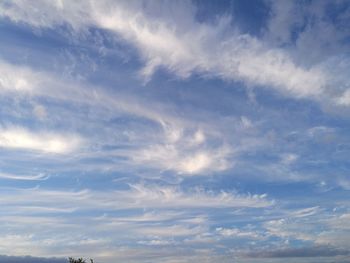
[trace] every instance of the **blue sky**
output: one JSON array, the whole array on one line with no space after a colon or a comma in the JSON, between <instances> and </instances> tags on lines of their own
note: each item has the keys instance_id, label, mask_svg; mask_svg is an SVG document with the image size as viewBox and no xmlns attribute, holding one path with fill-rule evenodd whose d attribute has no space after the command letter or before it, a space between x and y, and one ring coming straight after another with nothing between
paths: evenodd
<instances>
[{"instance_id":1,"label":"blue sky","mask_svg":"<svg viewBox=\"0 0 350 263\"><path fill-rule=\"evenodd\" d=\"M0 253L0 262L46 262L54 256L59 263L68 256L94 258L101 263L124 262L136 263L235 262L271 263L276 262L347 262L350 255L350 78L350 3L346 1L158 1L2 0L0 4Z\"/></svg>"}]
</instances>

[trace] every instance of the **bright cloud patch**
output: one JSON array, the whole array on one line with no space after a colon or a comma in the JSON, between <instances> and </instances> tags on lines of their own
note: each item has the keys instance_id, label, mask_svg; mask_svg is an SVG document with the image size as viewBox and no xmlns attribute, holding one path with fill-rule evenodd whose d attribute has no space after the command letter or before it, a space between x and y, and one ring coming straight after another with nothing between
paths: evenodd
<instances>
[{"instance_id":1,"label":"bright cloud patch","mask_svg":"<svg viewBox=\"0 0 350 263\"><path fill-rule=\"evenodd\" d=\"M62 154L71 152L75 150L79 147L81 139L76 136L67 136L56 134L44 133L35 133L22 128L12 128L4 129L4 128L0 130L0 146L4 148L22 149L25 150L36 151L50 153L55 153Z\"/></svg>"},{"instance_id":2,"label":"bright cloud patch","mask_svg":"<svg viewBox=\"0 0 350 263\"><path fill-rule=\"evenodd\" d=\"M292 96L317 98L331 93L326 89L333 84L328 82L332 79L322 64L317 64L310 68L297 65L289 55L281 49L270 48L256 38L235 32L229 36L224 33L230 26L230 20L227 16L219 20L213 25L199 24L194 18L194 9L190 3L172 4L174 11L171 16L167 16L168 10L162 5L156 12L152 9L157 7L152 3L135 2L129 6L126 2L100 1L93 1L89 3L78 2L74 4L64 1L57 5L53 2L34 3L25 1L21 4L15 2L2 6L2 15L16 21L26 22L35 27L53 27L60 24L68 24L77 30L88 27L94 26L114 32L129 41L137 47L148 63L141 73L148 77L160 66L164 66L179 75L185 77L196 71L212 74L226 79L246 81L254 85L261 85L273 88ZM39 24L35 17L34 10L39 10L39 16L44 17ZM183 23L177 23L175 19L182 19ZM23 83L16 83L21 87Z\"/></svg>"}]
</instances>

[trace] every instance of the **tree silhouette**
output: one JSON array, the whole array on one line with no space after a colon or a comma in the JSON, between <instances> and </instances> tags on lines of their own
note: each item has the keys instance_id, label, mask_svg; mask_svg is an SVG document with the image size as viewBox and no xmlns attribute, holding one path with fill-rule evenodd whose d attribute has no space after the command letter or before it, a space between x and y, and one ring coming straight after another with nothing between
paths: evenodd
<instances>
[{"instance_id":1,"label":"tree silhouette","mask_svg":"<svg viewBox=\"0 0 350 263\"><path fill-rule=\"evenodd\" d=\"M84 258L79 258L77 259L69 257L69 263L87 263L86 260L82 259ZM94 263L93 259L90 259L90 263Z\"/></svg>"}]
</instances>

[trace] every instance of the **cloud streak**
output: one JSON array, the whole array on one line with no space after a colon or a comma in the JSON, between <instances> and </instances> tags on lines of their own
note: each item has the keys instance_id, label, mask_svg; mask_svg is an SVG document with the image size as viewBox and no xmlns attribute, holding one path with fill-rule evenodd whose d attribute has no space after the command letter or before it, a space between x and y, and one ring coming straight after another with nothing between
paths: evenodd
<instances>
[{"instance_id":1,"label":"cloud streak","mask_svg":"<svg viewBox=\"0 0 350 263\"><path fill-rule=\"evenodd\" d=\"M18 175L14 174L0 173L0 178L4 179L15 180L27 180L31 181L31 180L35 181L39 181L46 180L50 177L49 176L44 174L32 175Z\"/></svg>"},{"instance_id":2,"label":"cloud streak","mask_svg":"<svg viewBox=\"0 0 350 263\"><path fill-rule=\"evenodd\" d=\"M81 138L75 135L61 135L52 133L42 132L37 133L29 131L24 128L16 127L10 128L4 128L0 129L0 147L5 148L14 149L18 149L48 153L59 154L64 154L72 152L76 150L80 147L82 140Z\"/></svg>"},{"instance_id":3,"label":"cloud streak","mask_svg":"<svg viewBox=\"0 0 350 263\"><path fill-rule=\"evenodd\" d=\"M1 7L2 15L16 21L27 23L35 27L54 27L61 24L68 24L76 29L94 26L114 32L136 46L146 61L146 65L142 72L146 77L150 77L157 67L163 66L182 77L186 77L195 72L207 73L230 80L241 81L254 85L270 87L284 94L298 98L326 99L333 93L330 89L334 81L334 77L330 78L328 70L321 63L308 67L296 64L291 56L281 49L270 47L258 39L248 35L240 34L238 30L233 30L233 34L224 33L232 30L229 17L222 18L212 25L195 21L195 9L190 2L185 2L180 5L172 5L174 10L171 17L166 15L171 10L162 5L159 11L154 12L154 3L133 2L129 5L125 2L93 1L89 3L72 4L64 1L59 5L45 1L41 4L40 13L42 17L51 17L37 22L32 12L39 3L24 2L20 4L15 2ZM181 14L182 23L174 22L178 14ZM348 86L348 80L344 80L343 87ZM155 19L157 14L161 14L161 19ZM19 81L17 87L25 88ZM340 101L337 94L331 96Z\"/></svg>"}]
</instances>

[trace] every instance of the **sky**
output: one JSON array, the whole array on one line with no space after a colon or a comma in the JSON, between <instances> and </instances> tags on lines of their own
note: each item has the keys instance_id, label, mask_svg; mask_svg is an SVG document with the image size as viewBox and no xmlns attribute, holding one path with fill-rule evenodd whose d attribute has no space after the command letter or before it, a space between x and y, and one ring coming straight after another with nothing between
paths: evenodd
<instances>
[{"instance_id":1,"label":"sky","mask_svg":"<svg viewBox=\"0 0 350 263\"><path fill-rule=\"evenodd\" d=\"M226 263L349 263L350 252L350 2L345 0L290 0L282 1L260 0L211 1L111 0L0 0L0 262L26 263L33 262L65 263L67 257L94 258L96 263L185 263L189 262Z\"/></svg>"}]
</instances>

